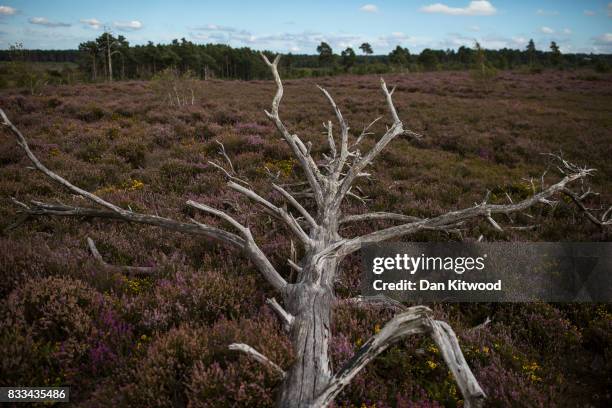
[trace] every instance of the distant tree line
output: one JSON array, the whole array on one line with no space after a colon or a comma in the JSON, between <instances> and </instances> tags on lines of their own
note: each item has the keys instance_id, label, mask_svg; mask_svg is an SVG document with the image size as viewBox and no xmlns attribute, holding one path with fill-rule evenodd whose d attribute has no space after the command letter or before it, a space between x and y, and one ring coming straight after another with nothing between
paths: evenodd
<instances>
[{"instance_id":1,"label":"distant tree line","mask_svg":"<svg viewBox=\"0 0 612 408\"><path fill-rule=\"evenodd\" d=\"M19 59L35 62L76 63L83 78L91 81L133 79L150 79L168 68L180 74L187 73L201 79L215 78L248 80L268 78L269 73L256 51L247 47L235 48L221 44L196 44L185 39L175 40L168 44L155 44L150 42L145 45L131 46L125 37L105 32L96 39L81 43L78 50L21 50ZM351 73L356 74L419 71L479 69L484 73L486 69L506 70L524 67L534 70L546 68L557 68L568 69L589 67L608 72L612 59L612 55L576 54L563 54L556 43L552 42L547 50L537 50L532 39L522 50L505 48L497 50L485 50L477 43L472 47L461 46L456 50L435 50L427 48L419 53L412 53L406 48L398 46L386 55L375 55L375 51L369 43L363 43L358 48L358 52L349 47L336 53L328 43L323 42L317 47L315 55L297 54L286 54L281 61L281 69L285 78L293 78ZM8 50L0 50L0 61L14 61L16 53L13 47Z\"/></svg>"}]
</instances>

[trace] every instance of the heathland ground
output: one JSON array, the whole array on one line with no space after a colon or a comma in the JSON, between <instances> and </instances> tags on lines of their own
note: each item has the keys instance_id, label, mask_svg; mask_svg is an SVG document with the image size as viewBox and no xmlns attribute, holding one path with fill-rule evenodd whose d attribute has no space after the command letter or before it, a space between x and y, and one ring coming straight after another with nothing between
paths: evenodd
<instances>
[{"instance_id":1,"label":"heathland ground","mask_svg":"<svg viewBox=\"0 0 612 408\"><path fill-rule=\"evenodd\" d=\"M243 256L203 241L146 227L94 220L36 219L0 236L0 385L71 385L73 402L78 406L272 406L278 375L227 348L228 343L245 341L285 368L291 361L290 345L264 299L273 293ZM74 183L126 208L182 219L195 215L184 204L188 198L233 212L252 227L261 245L288 278L291 272L284 262L290 251L283 230L225 186L224 176L207 161L223 162L216 141L222 142L237 172L263 194L269 190L269 171L286 184L298 179L298 166L262 111L269 107L275 88L270 81L196 81L183 107L171 106L162 85L139 82L46 87L36 97L13 89L0 93L0 106L31 142L32 149L47 166ZM546 72L538 74L503 72L493 79L479 80L466 72L424 73L386 76L405 127L424 135L420 140L400 138L381 156L372 172L377 179L361 183L369 208L425 217L480 202L490 189L493 203L526 196L539 186L548 161L541 153L559 153L576 164L597 168L591 189L601 193L590 205L612 202L612 75L583 72ZM612 317L610 305L490 304L459 305L436 304L435 314L450 322L459 335L461 345L492 406L610 406L612 383ZM461 406L460 396L436 348L427 338L416 337L393 347L361 374L337 400L339 406ZM322 124L334 116L315 84L328 88L356 133L378 116L384 116L372 129L381 132L389 120L376 76L345 76L286 81L281 116L319 154L327 149ZM540 241L610 241L611 235L590 223L561 198L555 209L543 209L542 218L519 217L512 222L534 228L497 232L487 224L466 225L465 239ZM10 225L17 216L9 197L84 204L28 167L30 163L9 133L0 137L0 228ZM355 310L341 306L336 316L331 352L339 365L388 320L389 312ZM149 278L127 277L99 266L87 251L86 236L93 238L106 261L115 265L159 265L159 274ZM344 278L335 289L339 296L358 295L360 264L357 256L344 263ZM458 237L427 231L407 240L450 240ZM343 231L347 236L374 227L370 224ZM356 199L346 211L363 212L363 204ZM469 330L489 316L493 322L477 330ZM544 180L558 176L550 168Z\"/></svg>"}]
</instances>

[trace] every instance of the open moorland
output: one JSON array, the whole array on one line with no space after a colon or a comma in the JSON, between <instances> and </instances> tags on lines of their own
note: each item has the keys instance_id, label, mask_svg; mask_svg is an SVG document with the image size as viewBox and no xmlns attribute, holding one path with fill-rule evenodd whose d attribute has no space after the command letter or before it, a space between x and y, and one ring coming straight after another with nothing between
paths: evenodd
<instances>
[{"instance_id":1,"label":"open moorland","mask_svg":"<svg viewBox=\"0 0 612 408\"><path fill-rule=\"evenodd\" d=\"M250 344L284 368L291 364L291 346L265 299L275 294L243 255L207 242L149 227L97 220L38 218L0 234L0 385L71 385L71 405L87 407L273 406L279 375L227 346L235 341ZM184 204L189 198L230 212L252 228L260 245L288 280L292 272L285 262L290 252L285 230L227 186L223 173L207 162L225 163L216 141L222 142L240 178L248 179L259 194L282 200L270 191L270 172L283 184L301 180L299 167L263 112L269 108L275 88L271 81L197 81L185 107L170 106L167 96L148 81L49 87L36 97L16 90L0 93L0 106L27 138L41 161L73 183L123 207L184 220L197 215ZM484 82L465 72L424 73L386 76L405 127L424 135L421 139L398 137L369 171L375 176L359 184L370 209L426 217L481 202L489 189L491 203L526 197L542 183L560 178L541 153L559 153L576 164L597 168L590 187L601 194L590 201L592 208L612 203L612 75L557 71L531 75L506 72ZM454 326L467 360L488 396L488 406L612 406L612 308L609 304L432 304L435 315ZM416 336L392 347L363 371L336 400L337 406L415 407L462 406L461 395L431 339ZM378 136L390 122L377 76L344 76L287 81L280 113L290 130L310 142L316 156L328 149L322 123L335 118L316 83L330 91L355 133L381 115L373 130ZM561 196L556 206L543 208L535 219L524 216L497 219L504 225L530 227L499 232L484 222L464 226L463 239L539 241L610 241L612 235L591 223ZM87 205L35 171L10 133L0 134L0 228L7 228L19 217L10 197L26 202L30 200ZM332 352L335 367L341 365L392 316L389 312L338 306L333 329ZM98 264L87 249L86 237L92 237L106 262L116 265L157 266L159 271L152 277L130 277ZM361 267L358 255L343 263L344 278L335 288L339 298L359 294ZM425 241L459 239L454 235L425 231L405 239ZM342 231L348 237L383 225L361 224ZM353 213L364 212L364 204L356 199L344 209ZM364 141L364 149L377 139L373 134ZM489 315L493 322L474 331Z\"/></svg>"}]
</instances>

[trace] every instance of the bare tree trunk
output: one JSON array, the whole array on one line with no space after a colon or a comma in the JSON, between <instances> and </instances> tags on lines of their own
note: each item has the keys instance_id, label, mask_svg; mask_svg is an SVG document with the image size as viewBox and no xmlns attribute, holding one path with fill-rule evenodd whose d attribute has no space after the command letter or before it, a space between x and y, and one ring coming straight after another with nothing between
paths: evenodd
<instances>
[{"instance_id":1,"label":"bare tree trunk","mask_svg":"<svg viewBox=\"0 0 612 408\"><path fill-rule=\"evenodd\" d=\"M285 300L289 313L293 314L295 318L290 335L295 355L294 362L288 371L280 390L278 407L309 407L320 393L329 386L329 381L332 375L330 358L328 354L331 331L330 323L332 306L334 297L331 287L314 284L305 282L291 285L286 289Z\"/></svg>"},{"instance_id":2,"label":"bare tree trunk","mask_svg":"<svg viewBox=\"0 0 612 408\"><path fill-rule=\"evenodd\" d=\"M321 215L320 228L313 228L310 232L312 244L309 250L302 260L296 284L288 284L283 294L285 303L289 313L296 317L291 326L291 339L295 355L295 361L288 371L281 388L278 403L279 407L310 407L316 399L329 385L333 375L331 359L329 355L329 344L331 337L331 322L332 310L336 302L333 290L333 283L339 267L339 260L334 256L326 257L321 255L327 248L340 240L337 221L339 214L333 206L328 206Z\"/></svg>"},{"instance_id":3,"label":"bare tree trunk","mask_svg":"<svg viewBox=\"0 0 612 408\"><path fill-rule=\"evenodd\" d=\"M112 62L111 48L110 43L110 35L111 34L107 33L107 56L108 76L109 82L113 82Z\"/></svg>"}]
</instances>

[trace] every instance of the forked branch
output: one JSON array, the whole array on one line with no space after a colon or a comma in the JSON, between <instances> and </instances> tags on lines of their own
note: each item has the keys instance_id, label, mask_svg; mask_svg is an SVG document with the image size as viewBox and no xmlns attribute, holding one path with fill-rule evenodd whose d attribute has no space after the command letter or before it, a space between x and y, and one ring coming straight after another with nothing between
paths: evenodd
<instances>
[{"instance_id":1,"label":"forked branch","mask_svg":"<svg viewBox=\"0 0 612 408\"><path fill-rule=\"evenodd\" d=\"M443 322L431 320L431 310L424 306L414 306L397 315L384 326L381 331L370 338L342 368L333 376L328 387L318 396L313 405L317 407L325 407L332 403L334 399L342 390L368 363L394 343L409 335L420 334L430 334L440 350L443 358L455 377L464 398L466 407L481 407L484 400L485 395L467 364L459 347L458 341L450 326Z\"/></svg>"},{"instance_id":2,"label":"forked branch","mask_svg":"<svg viewBox=\"0 0 612 408\"><path fill-rule=\"evenodd\" d=\"M339 158L337 160L335 167L332 171L332 178L334 181L338 180L344 167L347 158L349 154L348 147L348 139L349 127L342 114L331 95L322 87L318 86L329 102L336 115L340 128L341 133L340 154ZM330 147L333 146L334 141L333 136L331 122L328 125L328 137L330 140ZM333 147L332 152L333 156L336 157L335 147Z\"/></svg>"},{"instance_id":3,"label":"forked branch","mask_svg":"<svg viewBox=\"0 0 612 408\"><path fill-rule=\"evenodd\" d=\"M337 206L344 198L357 178L362 172L384 149L394 138L404 133L403 125L398 115L392 99L392 91L390 92L387 87L385 82L381 77L381 88L387 102L388 109L393 120L393 124L369 152L350 167L349 171L342 181L336 199Z\"/></svg>"},{"instance_id":4,"label":"forked branch","mask_svg":"<svg viewBox=\"0 0 612 408\"><path fill-rule=\"evenodd\" d=\"M489 204L485 201L472 207L443 214L436 217L424 219L395 226L376 231L365 235L346 240L340 247L339 256L345 256L361 248L361 245L381 242L428 229L443 229L471 219L482 218L490 221L492 214L510 214L523 211L533 206L547 201L547 199L564 190L568 184L590 176L595 170L586 168L579 169L572 165L573 172L569 173L558 182L522 201L505 205L495 204Z\"/></svg>"},{"instance_id":5,"label":"forked branch","mask_svg":"<svg viewBox=\"0 0 612 408\"><path fill-rule=\"evenodd\" d=\"M286 210L273 204L256 193L252 190L243 186L233 182L229 182L228 186L234 190L244 195L261 206L270 214L285 224L306 247L311 246L311 241L309 237L294 217Z\"/></svg>"},{"instance_id":6,"label":"forked branch","mask_svg":"<svg viewBox=\"0 0 612 408\"><path fill-rule=\"evenodd\" d=\"M598 219L590 209L586 207L583 201L586 195L580 196L574 192L567 188L563 188L561 191L572 200L592 223L602 228L609 225L612 225L612 219L610 216L612 213L612 206L607 209Z\"/></svg>"},{"instance_id":7,"label":"forked branch","mask_svg":"<svg viewBox=\"0 0 612 408\"><path fill-rule=\"evenodd\" d=\"M278 63L281 55L277 55L273 62L270 62L265 55L261 53L263 59L270 69L275 81L277 88L272 104L271 112L266 111L267 116L271 119L283 137L287 142L298 160L313 191L314 197L320 207L323 203L323 194L320 182L322 176L318 168L309 151L297 135L291 133L284 124L280 118L279 113L279 107L284 93L282 82L278 70Z\"/></svg>"}]
</instances>

